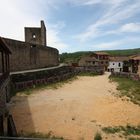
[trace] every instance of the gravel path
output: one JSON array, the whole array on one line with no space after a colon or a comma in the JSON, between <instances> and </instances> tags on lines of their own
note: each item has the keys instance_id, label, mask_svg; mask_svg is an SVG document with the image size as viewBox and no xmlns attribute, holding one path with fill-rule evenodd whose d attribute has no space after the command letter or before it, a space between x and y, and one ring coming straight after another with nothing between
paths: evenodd
<instances>
[{"instance_id":1,"label":"gravel path","mask_svg":"<svg viewBox=\"0 0 140 140\"><path fill-rule=\"evenodd\" d=\"M89 77L85 76L81 77L71 83L66 84L61 87L57 89L48 89L39 91L29 96L21 95L16 96L12 98L11 108L11 112L13 113L18 132L22 131L29 132L38 132L47 133L51 131L53 135L62 136L67 139L72 140L92 140L96 132L101 130L101 127L108 126L115 126L131 124L132 125L136 125L140 124L140 107L128 101L115 97L113 94L117 93L116 88L116 84L109 82L108 75L110 74L106 73L105 75L93 77ZM116 140L113 138L108 138L111 139Z\"/></svg>"}]
</instances>

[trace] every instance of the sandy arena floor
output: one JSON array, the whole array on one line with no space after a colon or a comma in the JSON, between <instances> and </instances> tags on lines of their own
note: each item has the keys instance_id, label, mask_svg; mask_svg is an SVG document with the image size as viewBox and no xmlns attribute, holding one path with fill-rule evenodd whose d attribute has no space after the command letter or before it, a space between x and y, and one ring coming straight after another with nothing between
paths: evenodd
<instances>
[{"instance_id":1,"label":"sandy arena floor","mask_svg":"<svg viewBox=\"0 0 140 140\"><path fill-rule=\"evenodd\" d=\"M72 140L92 140L96 132L101 130L101 127L108 126L115 126L131 124L132 125L136 125L140 124L140 107L128 101L123 101L119 98L112 95L112 93L117 93L116 88L116 83L110 83L108 78L109 74L106 74L102 76L90 77L85 77L87 76L80 77L76 80L71 83L66 84L56 90L52 89L48 89L39 91L29 96L21 95L16 96L12 98L11 107L11 111L14 117L18 132L22 131L29 132L37 132L48 133L50 130L54 136L62 136L67 139ZM107 138L109 139L118 140L119 138L112 137L114 138Z\"/></svg>"}]
</instances>

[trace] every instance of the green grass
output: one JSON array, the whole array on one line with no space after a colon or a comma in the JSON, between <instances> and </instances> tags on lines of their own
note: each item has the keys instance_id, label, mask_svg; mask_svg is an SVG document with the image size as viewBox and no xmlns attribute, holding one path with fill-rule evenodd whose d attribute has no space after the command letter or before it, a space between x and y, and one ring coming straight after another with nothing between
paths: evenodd
<instances>
[{"instance_id":1,"label":"green grass","mask_svg":"<svg viewBox=\"0 0 140 140\"><path fill-rule=\"evenodd\" d=\"M78 76L98 76L99 74L98 73L90 72L81 72L83 73L79 73Z\"/></svg>"},{"instance_id":2,"label":"green grass","mask_svg":"<svg viewBox=\"0 0 140 140\"><path fill-rule=\"evenodd\" d=\"M94 136L94 140L102 140L102 137L100 133L96 133L95 138Z\"/></svg>"},{"instance_id":3,"label":"green grass","mask_svg":"<svg viewBox=\"0 0 140 140\"><path fill-rule=\"evenodd\" d=\"M64 84L69 83L70 83L75 80L79 78L76 76L73 77L66 80L54 83L46 84L37 85L32 88L25 89L19 92L16 93L22 94L29 95L33 93L33 91L43 90L48 89L54 89L54 90L59 88L63 86Z\"/></svg>"},{"instance_id":4,"label":"green grass","mask_svg":"<svg viewBox=\"0 0 140 140\"><path fill-rule=\"evenodd\" d=\"M140 138L137 138L131 137L127 140L140 140Z\"/></svg>"},{"instance_id":5,"label":"green grass","mask_svg":"<svg viewBox=\"0 0 140 140\"><path fill-rule=\"evenodd\" d=\"M62 137L57 137L53 135L52 134L51 130L48 134L44 134L39 132L33 133L20 133L19 135L20 137L33 138L40 138L44 139L49 138L49 140L64 140L64 138Z\"/></svg>"},{"instance_id":6,"label":"green grass","mask_svg":"<svg viewBox=\"0 0 140 140\"><path fill-rule=\"evenodd\" d=\"M140 126L134 127L136 126L132 126L128 125L126 127L122 126L114 127L105 127L101 129L106 133L109 134L121 133L126 136L133 135L140 136Z\"/></svg>"},{"instance_id":7,"label":"green grass","mask_svg":"<svg viewBox=\"0 0 140 140\"><path fill-rule=\"evenodd\" d=\"M118 83L117 90L121 91L120 92L120 96L125 96L129 97L132 102L136 104L140 105L140 81L134 81L130 79L126 78L111 76L110 75L110 80Z\"/></svg>"}]
</instances>

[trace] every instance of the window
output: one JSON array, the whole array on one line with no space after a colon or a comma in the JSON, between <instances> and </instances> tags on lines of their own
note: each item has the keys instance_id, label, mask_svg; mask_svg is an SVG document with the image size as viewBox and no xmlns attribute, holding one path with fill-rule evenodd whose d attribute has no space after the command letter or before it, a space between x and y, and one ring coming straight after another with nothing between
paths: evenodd
<instances>
[{"instance_id":1,"label":"window","mask_svg":"<svg viewBox=\"0 0 140 140\"><path fill-rule=\"evenodd\" d=\"M121 63L118 63L119 68L121 65Z\"/></svg>"},{"instance_id":2,"label":"window","mask_svg":"<svg viewBox=\"0 0 140 140\"><path fill-rule=\"evenodd\" d=\"M34 48L36 47L36 45L32 45L29 47Z\"/></svg>"},{"instance_id":3,"label":"window","mask_svg":"<svg viewBox=\"0 0 140 140\"><path fill-rule=\"evenodd\" d=\"M94 60L92 63L95 64Z\"/></svg>"},{"instance_id":4,"label":"window","mask_svg":"<svg viewBox=\"0 0 140 140\"><path fill-rule=\"evenodd\" d=\"M36 34L34 32L32 35L33 40L34 39L36 38Z\"/></svg>"},{"instance_id":5,"label":"window","mask_svg":"<svg viewBox=\"0 0 140 140\"><path fill-rule=\"evenodd\" d=\"M112 64L115 65L115 63Z\"/></svg>"},{"instance_id":6,"label":"window","mask_svg":"<svg viewBox=\"0 0 140 140\"><path fill-rule=\"evenodd\" d=\"M103 64L103 61L101 61L101 64Z\"/></svg>"}]
</instances>

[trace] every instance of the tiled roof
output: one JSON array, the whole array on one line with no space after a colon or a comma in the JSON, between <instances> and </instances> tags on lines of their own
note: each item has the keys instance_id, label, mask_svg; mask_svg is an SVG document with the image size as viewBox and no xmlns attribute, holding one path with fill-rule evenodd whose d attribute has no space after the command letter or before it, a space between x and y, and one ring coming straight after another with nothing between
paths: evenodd
<instances>
[{"instance_id":1,"label":"tiled roof","mask_svg":"<svg viewBox=\"0 0 140 140\"><path fill-rule=\"evenodd\" d=\"M133 56L130 57L130 59L135 60L140 60L140 54Z\"/></svg>"},{"instance_id":2,"label":"tiled roof","mask_svg":"<svg viewBox=\"0 0 140 140\"><path fill-rule=\"evenodd\" d=\"M95 54L100 55L110 55L108 53L104 52L94 52Z\"/></svg>"},{"instance_id":3,"label":"tiled roof","mask_svg":"<svg viewBox=\"0 0 140 140\"><path fill-rule=\"evenodd\" d=\"M89 61L98 61L95 57L89 56L84 56L86 57L81 57L82 60Z\"/></svg>"},{"instance_id":4,"label":"tiled roof","mask_svg":"<svg viewBox=\"0 0 140 140\"><path fill-rule=\"evenodd\" d=\"M110 57L109 60L112 61L128 61L129 59L129 57L125 56L120 56L116 57Z\"/></svg>"}]
</instances>

